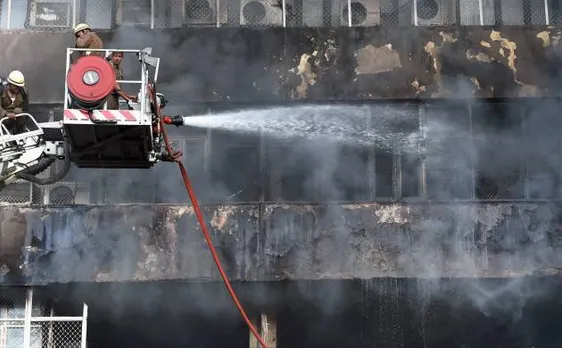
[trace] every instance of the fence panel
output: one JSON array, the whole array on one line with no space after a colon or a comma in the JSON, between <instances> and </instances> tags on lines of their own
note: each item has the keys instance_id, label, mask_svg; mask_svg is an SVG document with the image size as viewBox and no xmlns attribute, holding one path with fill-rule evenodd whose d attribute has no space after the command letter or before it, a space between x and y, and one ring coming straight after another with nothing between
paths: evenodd
<instances>
[{"instance_id":1,"label":"fence panel","mask_svg":"<svg viewBox=\"0 0 562 348\"><path fill-rule=\"evenodd\" d=\"M21 205L31 204L33 199L33 185L29 182L22 180L16 180L0 190L0 205L5 204L13 205L14 204L23 204Z\"/></svg>"},{"instance_id":2,"label":"fence panel","mask_svg":"<svg viewBox=\"0 0 562 348\"><path fill-rule=\"evenodd\" d=\"M560 24L560 3L556 0L370 0L90 0L86 1L72 0L61 0L54 2L27 0L2 0L0 11L0 29L28 29L49 31L70 29L79 22L86 22L96 29L111 29L120 26L142 26L151 28L204 27L332 27L351 26L365 27L382 26L414 26L531 25Z\"/></svg>"},{"instance_id":3,"label":"fence panel","mask_svg":"<svg viewBox=\"0 0 562 348\"><path fill-rule=\"evenodd\" d=\"M6 0L1 2L2 6L0 10L1 16L1 29L26 29L46 31L51 31L68 30L76 24L75 20L77 11L76 0L63 0L55 2L22 0Z\"/></svg>"},{"instance_id":4,"label":"fence panel","mask_svg":"<svg viewBox=\"0 0 562 348\"><path fill-rule=\"evenodd\" d=\"M40 302L33 298L33 289L11 288L1 288L0 293L0 347L16 347L31 348L54 347L86 347L86 331L87 309L85 305L81 316L71 317L55 317L53 309L48 309Z\"/></svg>"}]
</instances>

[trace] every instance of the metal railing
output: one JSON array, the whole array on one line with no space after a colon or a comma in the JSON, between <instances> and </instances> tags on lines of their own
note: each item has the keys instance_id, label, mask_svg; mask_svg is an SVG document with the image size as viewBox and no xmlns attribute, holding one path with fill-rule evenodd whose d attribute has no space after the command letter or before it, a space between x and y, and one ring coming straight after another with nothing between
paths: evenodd
<instances>
[{"instance_id":1,"label":"metal railing","mask_svg":"<svg viewBox=\"0 0 562 348\"><path fill-rule=\"evenodd\" d=\"M328 2L317 0L171 0L167 1L113 0L27 0L2 0L0 29L68 30L80 22L86 22L96 29L110 29L120 26L135 25L156 28L193 27L207 26L214 27L295 27L386 26L481 25L547 25L559 23L562 16L557 0L522 0L516 1L492 0L332 0Z\"/></svg>"},{"instance_id":2,"label":"metal railing","mask_svg":"<svg viewBox=\"0 0 562 348\"><path fill-rule=\"evenodd\" d=\"M88 306L84 303L81 316L54 316L54 309L48 309L40 303L36 304L33 299L33 289L29 288L24 291L14 291L9 288L0 288L0 348L11 347L33 348L38 347L86 347L87 327Z\"/></svg>"}]
</instances>

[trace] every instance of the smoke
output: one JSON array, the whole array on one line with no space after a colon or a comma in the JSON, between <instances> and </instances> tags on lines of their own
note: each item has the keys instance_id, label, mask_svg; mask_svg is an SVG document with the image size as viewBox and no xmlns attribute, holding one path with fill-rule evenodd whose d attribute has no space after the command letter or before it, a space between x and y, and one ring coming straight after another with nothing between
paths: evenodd
<instances>
[{"instance_id":1,"label":"smoke","mask_svg":"<svg viewBox=\"0 0 562 348\"><path fill-rule=\"evenodd\" d=\"M416 106L389 106L367 105L363 107L312 106L239 111L211 117L194 118L194 125L202 128L201 139L186 145L188 166L197 193L204 201L239 202L260 200L260 185L265 184L263 198L270 201L339 202L415 199L423 195L434 201L451 202L478 199L545 199L559 196L560 188L560 124L558 107L543 101L510 102L502 109L478 105L467 97L465 88L456 88L466 102L452 102L439 110L426 108L422 118ZM439 278L470 276L458 289L483 313L491 314L499 307L517 319L528 299L541 295L523 279L506 280L495 284L485 284L477 278L492 275L506 277L530 273L545 266L560 265L560 257L555 254L550 235L556 228L557 208L542 205L483 204L457 204L403 207L389 204L356 213L340 206L294 208L286 214L278 212L265 217L267 226L264 254L269 261L270 272L285 271L293 278L342 277L374 278L400 274L428 280L423 291L437 297L444 291ZM258 85L270 83L246 57L245 41L218 35L216 40L195 36L178 44L173 36L120 28L106 47L137 48L153 42L154 55L162 58L161 83L158 88L172 101L202 99L210 92L219 94L230 85L241 82L240 95L247 93L250 79ZM187 198L175 165L160 164L152 170L112 171L101 179L108 196L102 201L106 203L185 203ZM323 311L334 312L346 295L335 287L330 292L314 294L324 298ZM136 258L132 250L124 246L116 263ZM421 158L424 162L427 182L421 182L417 164ZM244 66L250 76L241 76L232 66ZM125 75L134 73L133 63L125 61ZM200 74L196 69L217 71L214 76ZM203 131L212 127L210 139ZM130 223L140 225L142 221L132 218ZM265 147L259 137L265 132ZM268 175L260 176L264 167ZM454 304L455 297L446 297ZM198 55L190 54L196 47ZM71 266L80 260L72 259Z\"/></svg>"}]
</instances>

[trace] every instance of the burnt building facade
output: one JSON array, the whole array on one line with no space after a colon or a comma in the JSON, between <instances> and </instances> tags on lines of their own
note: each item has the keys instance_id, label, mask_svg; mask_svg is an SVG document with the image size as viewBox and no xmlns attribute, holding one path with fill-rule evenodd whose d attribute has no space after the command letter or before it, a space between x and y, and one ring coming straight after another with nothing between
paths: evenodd
<instances>
[{"instance_id":1,"label":"burnt building facade","mask_svg":"<svg viewBox=\"0 0 562 348\"><path fill-rule=\"evenodd\" d=\"M560 15L558 1L465 1L295 1L157 1L153 8L139 1L49 1L2 1L1 61L0 74L19 68L25 75L37 120L59 120L64 90L65 48L73 46L72 23L89 22L110 48L151 48L162 61L159 89L170 101L168 113L209 117L196 126L169 130L176 148L182 148L185 162L227 272L240 296L272 347L350 346L412 347L559 346L562 337L550 328L560 319L559 272L562 267L562 145ZM0 294L21 300L0 300L8 319L8 308L27 308L31 319L35 307L16 289L32 289L43 309L37 311L43 339L49 338L49 310L74 322L87 323L70 341L93 347L136 344L145 347L196 345L256 346L224 290L175 167L164 162L149 170L89 170L73 168L63 181L46 188L18 182L0 192L0 283ZM11 338L0 320L0 348ZM241 128L218 120L217 113L246 126ZM24 347L33 345L33 330L29 329ZM125 62L125 74L133 74L135 65ZM73 331L69 323L57 336Z\"/></svg>"}]
</instances>

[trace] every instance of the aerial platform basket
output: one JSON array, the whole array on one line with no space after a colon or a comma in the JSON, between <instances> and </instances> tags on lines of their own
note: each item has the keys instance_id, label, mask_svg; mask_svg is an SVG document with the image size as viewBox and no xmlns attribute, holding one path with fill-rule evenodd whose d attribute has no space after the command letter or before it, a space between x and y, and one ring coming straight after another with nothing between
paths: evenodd
<instances>
[{"instance_id":1,"label":"aerial platform basket","mask_svg":"<svg viewBox=\"0 0 562 348\"><path fill-rule=\"evenodd\" d=\"M65 101L63 123L64 130L70 145L70 157L77 167L86 168L150 168L156 163L161 149L158 124L155 110L158 100L154 92L155 84L158 76L159 58L151 57L151 47L140 50L110 49L84 49L68 48L66 59ZM125 58L133 54L137 56L140 66L140 77L136 80L117 80L108 58L113 51L123 52ZM129 101L125 106L115 110L107 110L107 100L113 92L116 81L125 89L132 84L138 88L138 102ZM84 55L71 64L73 53L89 51L90 55ZM103 52L105 58L90 54L93 52Z\"/></svg>"}]
</instances>

